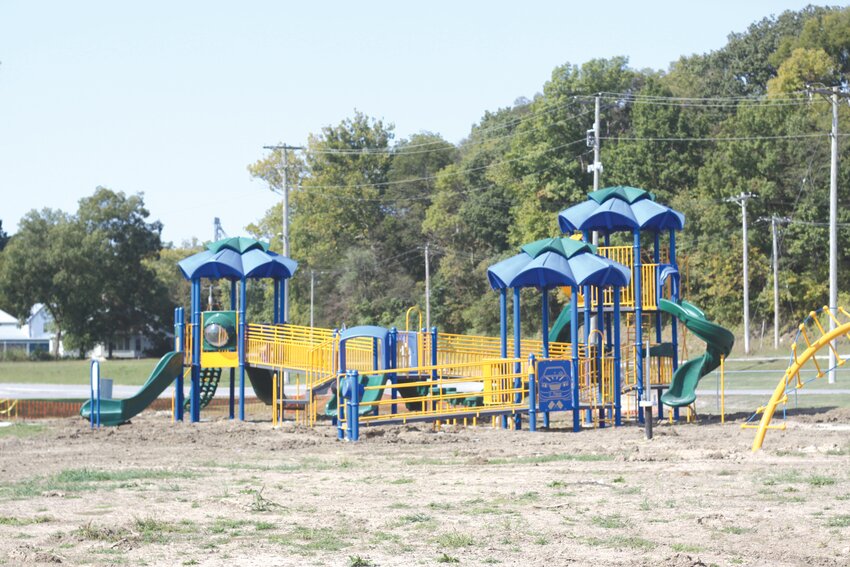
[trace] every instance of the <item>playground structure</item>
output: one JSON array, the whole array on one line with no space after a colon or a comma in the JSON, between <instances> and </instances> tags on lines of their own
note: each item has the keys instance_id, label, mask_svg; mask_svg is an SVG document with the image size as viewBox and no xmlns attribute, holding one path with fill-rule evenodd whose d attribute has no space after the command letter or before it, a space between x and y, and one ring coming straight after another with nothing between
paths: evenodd
<instances>
[{"instance_id":1,"label":"playground structure","mask_svg":"<svg viewBox=\"0 0 850 567\"><path fill-rule=\"evenodd\" d=\"M562 237L542 239L522 246L518 254L491 266L487 273L491 287L499 293L500 337L440 333L437 329L410 328L409 314L405 330L364 326L338 330L293 325L283 320L285 299L283 281L294 274L298 263L269 251L266 243L246 238L229 238L208 245L207 249L178 263L183 274L191 283L191 319L187 323L182 307L175 311L175 351L166 355L133 401L104 400L110 423L121 423L141 411L143 403L174 383L173 419L182 420L187 409L193 422L216 391L226 368L229 372L229 416L244 419L245 379L249 380L257 397L272 406L272 422L278 424L290 409L297 420L311 427L323 414L337 422L341 436L357 439L359 425L416 422L489 423L519 429L525 413L531 429L550 426L550 412L572 411L572 427L621 425L624 419L644 420L643 411L656 391L660 419L667 404L678 418L678 409L693 404L697 381L716 367L733 346L732 334L709 321L701 310L680 300L679 270L676 261L676 232L684 228L684 215L657 203L653 194L638 188L615 187L589 193L588 200L559 213ZM248 279L271 278L274 285L273 321L268 324L248 323L245 318ZM534 287L542 294L541 339L524 338L520 325L520 289ZM201 279L230 280L230 311L201 310ZM678 321L707 343L706 354L680 366ZM561 292L570 300L550 327L550 295ZM512 303L513 337L508 336L508 302ZM642 235L654 236L651 250L642 249ZM184 401L184 376L190 377L189 399ZM669 328L663 327L663 312L671 315ZM596 233L603 246L591 244L591 233Z\"/></svg>"},{"instance_id":2,"label":"playground structure","mask_svg":"<svg viewBox=\"0 0 850 567\"><path fill-rule=\"evenodd\" d=\"M756 429L756 435L752 445L752 450L757 451L761 448L767 431L771 429L785 430L786 424L774 425L772 421L778 407L782 404L784 416L789 396L806 385L825 376L832 370L844 365L846 361L840 357L835 346L835 341L843 336L850 339L850 314L841 306L834 315L826 305L821 308L810 312L804 321L799 324L797 333L792 343L788 366L766 405L757 408L754 414L740 427ZM823 369L816 358L817 352L829 349L834 354L836 362L835 367ZM800 371L810 363L814 367L815 373L813 377L803 381ZM830 332L828 319L835 323L835 328ZM838 314L847 319L843 322L839 321ZM753 422L760 415L758 424Z\"/></svg>"}]
</instances>

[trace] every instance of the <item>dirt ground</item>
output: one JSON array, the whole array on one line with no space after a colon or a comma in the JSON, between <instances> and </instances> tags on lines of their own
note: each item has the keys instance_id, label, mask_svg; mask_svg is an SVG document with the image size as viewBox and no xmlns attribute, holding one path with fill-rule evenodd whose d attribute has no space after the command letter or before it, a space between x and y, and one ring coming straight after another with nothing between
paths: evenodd
<instances>
[{"instance_id":1,"label":"dirt ground","mask_svg":"<svg viewBox=\"0 0 850 567\"><path fill-rule=\"evenodd\" d=\"M364 428L361 443L340 442L328 424L309 431L290 424L274 430L268 422L240 423L217 419L197 424L172 424L164 412L147 412L124 426L91 431L81 419L48 420L0 438L0 564L273 566L278 565L338 565L355 567L401 565L772 565L850 565L850 410L838 409L791 418L788 431L770 431L763 452L750 453L753 430L742 430L735 424L704 423L657 426L655 440L647 441L637 426L572 433L563 431L529 433L494 429L412 426Z\"/></svg>"}]
</instances>

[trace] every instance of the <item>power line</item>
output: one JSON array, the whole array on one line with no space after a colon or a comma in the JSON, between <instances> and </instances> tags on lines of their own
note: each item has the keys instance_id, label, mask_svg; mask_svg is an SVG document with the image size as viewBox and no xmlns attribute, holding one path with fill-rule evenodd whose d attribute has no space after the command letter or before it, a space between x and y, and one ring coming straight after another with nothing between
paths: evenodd
<instances>
[{"instance_id":1,"label":"power line","mask_svg":"<svg viewBox=\"0 0 850 567\"><path fill-rule=\"evenodd\" d=\"M801 139L823 137L829 135L824 133L810 133L808 134L780 135L772 136L742 136L720 137L611 137L603 136L602 139L618 142L624 141L628 142L647 141L667 141L706 142L741 141L773 140L784 139Z\"/></svg>"},{"instance_id":2,"label":"power line","mask_svg":"<svg viewBox=\"0 0 850 567\"><path fill-rule=\"evenodd\" d=\"M411 148L449 143L443 140L420 144L382 148L373 148L351 149L342 148L338 149L331 148L321 149L307 149L306 153L317 155L360 155L387 154L408 156L429 153L449 148L442 147L423 150L407 151ZM474 147L514 136L514 131L501 135L482 139L464 144L462 148ZM595 112L591 109L586 111L568 116L552 123L546 124L547 128L557 125L565 124ZM516 122L518 123L524 121L530 117L526 116ZM504 125L497 125L489 129L497 129ZM604 109L608 109L615 105L607 105ZM458 149L453 144L451 149Z\"/></svg>"},{"instance_id":3,"label":"power line","mask_svg":"<svg viewBox=\"0 0 850 567\"><path fill-rule=\"evenodd\" d=\"M519 157L507 159L491 163L487 165L448 172L440 173L430 176L400 180L370 183L331 185L307 185L304 187L315 190L338 189L373 188L394 186L409 183L432 180L484 170L500 165L511 163L524 159L530 155L530 153ZM566 148L586 141L585 137L563 144L542 150L538 150L541 155L547 153Z\"/></svg>"}]
</instances>

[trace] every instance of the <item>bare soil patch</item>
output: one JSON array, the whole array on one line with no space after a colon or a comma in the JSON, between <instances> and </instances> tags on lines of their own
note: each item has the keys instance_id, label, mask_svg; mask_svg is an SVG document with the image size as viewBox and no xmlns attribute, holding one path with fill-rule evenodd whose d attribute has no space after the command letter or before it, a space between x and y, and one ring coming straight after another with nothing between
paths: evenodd
<instances>
[{"instance_id":1,"label":"bare soil patch","mask_svg":"<svg viewBox=\"0 0 850 567\"><path fill-rule=\"evenodd\" d=\"M794 417L787 431L770 431L762 453L749 453L753 432L728 423L659 425L651 442L637 426L572 433L563 430L535 433L478 427L433 429L427 426L364 428L361 443L342 443L328 424L309 430L288 423L276 430L267 422L241 423L218 419L197 424L172 424L166 412L146 412L128 425L91 431L85 421L74 418L38 422L45 426L26 435L0 436L0 565L343 565L668 565L850 565L850 411L842 409Z\"/></svg>"}]
</instances>

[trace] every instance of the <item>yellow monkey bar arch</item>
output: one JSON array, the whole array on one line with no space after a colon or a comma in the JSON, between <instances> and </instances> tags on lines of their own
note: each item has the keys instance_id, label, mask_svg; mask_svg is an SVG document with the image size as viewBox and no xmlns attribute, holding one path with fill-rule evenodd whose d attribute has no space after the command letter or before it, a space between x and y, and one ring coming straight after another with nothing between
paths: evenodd
<instances>
[{"instance_id":1,"label":"yellow monkey bar arch","mask_svg":"<svg viewBox=\"0 0 850 567\"><path fill-rule=\"evenodd\" d=\"M789 365L767 404L757 409L751 419L760 414L762 416L758 425L747 422L742 424L742 428L756 428L757 432L751 450L756 451L761 449L767 429L784 429L784 426L771 426L771 421L778 405L787 403L789 390L803 388L806 383L800 378L800 369L811 360L817 371L816 378L821 378L832 369L823 370L816 358L816 352L826 348L832 350L836 360L836 368L847 362L840 357L832 341L843 336L850 338L850 314L841 306L837 311L849 320L842 324L826 306L816 311L811 311L806 319L799 325L797 336L791 346L791 356ZM819 320L820 314L825 314L836 324L836 328L827 332ZM808 331L810 323L812 333L817 332L820 336L812 342ZM805 347L800 353L801 346Z\"/></svg>"}]
</instances>

